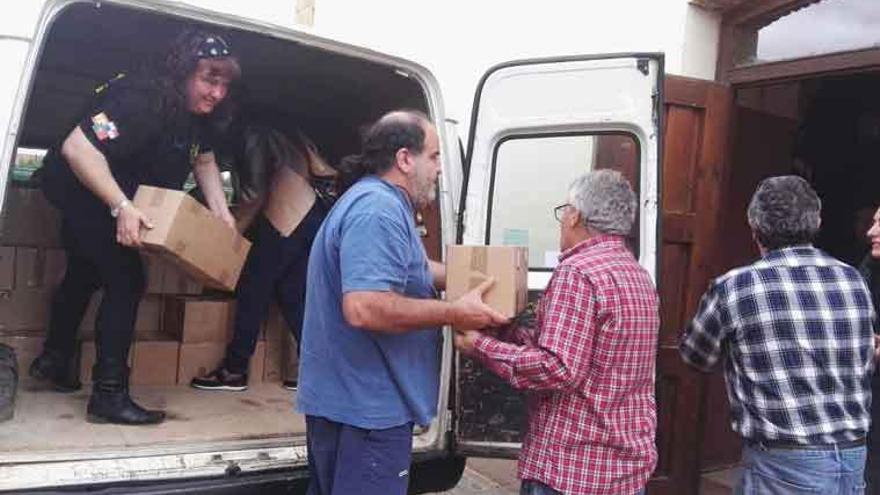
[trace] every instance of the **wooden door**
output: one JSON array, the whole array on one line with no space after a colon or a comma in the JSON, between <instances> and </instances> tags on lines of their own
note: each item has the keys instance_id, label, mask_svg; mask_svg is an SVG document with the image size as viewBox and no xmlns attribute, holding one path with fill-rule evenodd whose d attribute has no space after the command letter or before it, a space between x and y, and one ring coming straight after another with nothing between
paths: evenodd
<instances>
[{"instance_id":1,"label":"wooden door","mask_svg":"<svg viewBox=\"0 0 880 495\"><path fill-rule=\"evenodd\" d=\"M708 375L698 372L684 364L678 352L678 340L710 279L722 270L723 261L718 254L723 232L718 222L728 170L727 159L731 124L732 92L729 87L714 82L667 76L665 86L665 129L662 167L660 267L658 281L661 304L661 323L657 368L658 446L659 462L649 486L650 493L677 494L697 493L701 471L712 466L737 461L740 449L737 438L730 430L725 392L720 374Z\"/></svg>"}]
</instances>

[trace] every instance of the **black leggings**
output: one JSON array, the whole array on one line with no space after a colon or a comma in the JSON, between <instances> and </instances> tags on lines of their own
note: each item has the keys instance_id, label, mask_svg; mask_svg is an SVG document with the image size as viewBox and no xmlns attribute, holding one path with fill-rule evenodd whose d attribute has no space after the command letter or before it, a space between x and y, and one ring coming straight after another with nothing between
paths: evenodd
<instances>
[{"instance_id":1,"label":"black leggings","mask_svg":"<svg viewBox=\"0 0 880 495\"><path fill-rule=\"evenodd\" d=\"M76 347L78 329L91 297L99 288L104 290L96 321L96 364L111 362L117 365L126 362L132 339L137 310L145 289L144 269L139 253L134 249L122 246L115 240L116 224L108 214L106 218L86 219L64 217L62 221L62 244L67 257L67 266L64 278L52 297L48 334L45 344L45 349L59 352L66 356L72 356Z\"/></svg>"},{"instance_id":2,"label":"black leggings","mask_svg":"<svg viewBox=\"0 0 880 495\"><path fill-rule=\"evenodd\" d=\"M283 237L262 214L258 216L248 233L253 242L237 286L237 299L233 338L227 348L224 366L229 371L235 373L245 373L255 348L261 325L266 317L270 303L274 297L297 343L298 350L304 313L306 278L309 252L315 236L328 210L321 200L317 199L314 205L289 237Z\"/></svg>"}]
</instances>

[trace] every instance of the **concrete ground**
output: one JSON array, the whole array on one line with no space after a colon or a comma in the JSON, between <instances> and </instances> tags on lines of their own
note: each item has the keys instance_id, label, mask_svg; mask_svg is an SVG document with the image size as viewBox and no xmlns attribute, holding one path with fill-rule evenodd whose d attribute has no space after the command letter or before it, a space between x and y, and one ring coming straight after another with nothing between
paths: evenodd
<instances>
[{"instance_id":1,"label":"concrete ground","mask_svg":"<svg viewBox=\"0 0 880 495\"><path fill-rule=\"evenodd\" d=\"M443 493L443 495L515 495L519 493L519 481L516 475L516 460L487 459L483 458L469 458L464 475L458 486L451 490ZM733 468L714 472L703 475L700 488L700 495L731 495L736 481L739 477L739 468Z\"/></svg>"},{"instance_id":2,"label":"concrete ground","mask_svg":"<svg viewBox=\"0 0 880 495\"><path fill-rule=\"evenodd\" d=\"M515 495L519 493L519 481L516 475L516 460L476 458L469 458L464 475L458 486L451 490L441 493L445 495Z\"/></svg>"}]
</instances>

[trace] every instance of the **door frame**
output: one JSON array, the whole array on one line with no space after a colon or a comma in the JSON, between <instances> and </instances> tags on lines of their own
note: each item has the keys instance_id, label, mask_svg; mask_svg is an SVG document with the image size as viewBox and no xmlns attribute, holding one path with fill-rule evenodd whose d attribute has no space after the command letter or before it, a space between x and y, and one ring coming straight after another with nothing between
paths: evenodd
<instances>
[{"instance_id":1,"label":"door frame","mask_svg":"<svg viewBox=\"0 0 880 495\"><path fill-rule=\"evenodd\" d=\"M880 68L880 48L867 48L754 64L740 64L755 52L757 45L757 36L760 29L785 16L823 0L742 0L722 9L722 20L715 80L733 85L755 84L820 75L857 73ZM704 0L696 4L710 4L710 0Z\"/></svg>"}]
</instances>

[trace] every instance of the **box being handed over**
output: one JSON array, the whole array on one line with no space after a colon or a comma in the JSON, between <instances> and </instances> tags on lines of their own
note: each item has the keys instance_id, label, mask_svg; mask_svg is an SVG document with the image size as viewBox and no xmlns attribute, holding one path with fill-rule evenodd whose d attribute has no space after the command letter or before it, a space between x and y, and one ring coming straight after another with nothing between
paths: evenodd
<instances>
[{"instance_id":1,"label":"box being handed over","mask_svg":"<svg viewBox=\"0 0 880 495\"><path fill-rule=\"evenodd\" d=\"M527 280L528 270L528 256L526 247L448 245L447 250L446 283L446 299L452 302L477 286L488 277L494 277L495 284L483 295L483 300L491 307L510 319L526 308L528 296Z\"/></svg>"},{"instance_id":2,"label":"box being handed over","mask_svg":"<svg viewBox=\"0 0 880 495\"><path fill-rule=\"evenodd\" d=\"M206 208L184 192L148 186L139 186L133 202L153 223L154 229L141 229L142 242L146 250L158 252L164 258L177 265L205 285L233 291L250 247L250 242L215 216Z\"/></svg>"}]
</instances>

